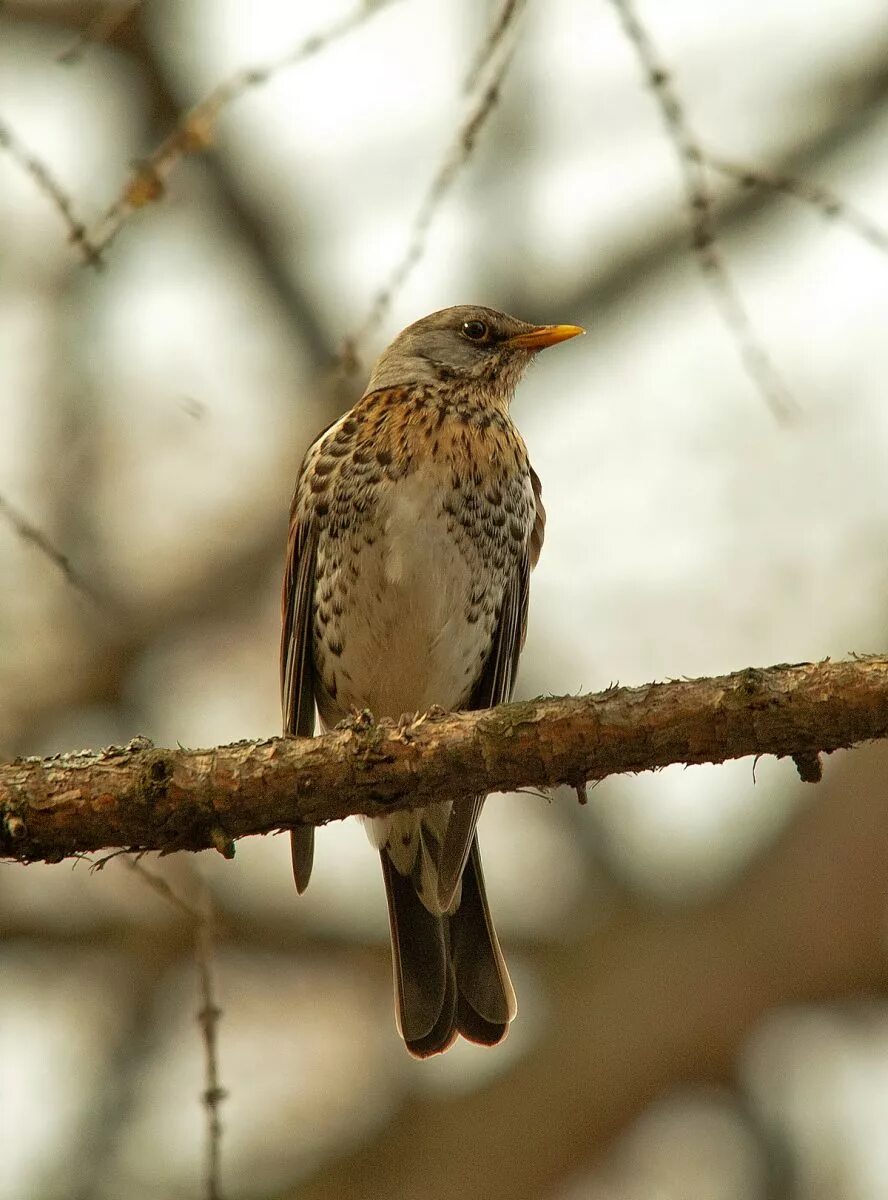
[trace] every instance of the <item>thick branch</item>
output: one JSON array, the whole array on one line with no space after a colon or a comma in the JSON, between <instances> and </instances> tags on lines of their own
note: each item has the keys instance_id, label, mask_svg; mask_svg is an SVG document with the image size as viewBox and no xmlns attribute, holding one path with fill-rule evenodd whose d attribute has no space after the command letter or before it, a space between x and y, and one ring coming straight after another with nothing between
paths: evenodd
<instances>
[{"instance_id":1,"label":"thick branch","mask_svg":"<svg viewBox=\"0 0 888 1200\"><path fill-rule=\"evenodd\" d=\"M267 832L298 822L320 824L353 814L376 815L468 794L598 780L612 774L654 769L674 763L715 763L750 755L794 756L804 778L815 778L816 755L888 735L888 658L874 657L838 663L782 665L763 670L749 669L726 676L610 689L595 695L529 701L473 713L430 713L403 727L374 723L367 713L318 739L272 739L205 750L159 750L142 738L128 746L49 759L23 759L0 767L0 855L24 861L50 859L111 847L135 847L165 851L214 847L231 855L235 838Z\"/></svg>"}]
</instances>

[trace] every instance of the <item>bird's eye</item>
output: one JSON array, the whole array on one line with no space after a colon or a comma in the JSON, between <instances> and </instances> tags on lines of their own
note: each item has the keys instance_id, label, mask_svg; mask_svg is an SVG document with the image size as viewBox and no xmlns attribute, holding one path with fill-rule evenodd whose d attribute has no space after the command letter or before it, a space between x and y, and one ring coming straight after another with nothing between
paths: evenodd
<instances>
[{"instance_id":1,"label":"bird's eye","mask_svg":"<svg viewBox=\"0 0 888 1200\"><path fill-rule=\"evenodd\" d=\"M471 320L464 323L462 327L463 335L468 339L477 342L482 342L488 339L489 333L489 328L483 321L477 320Z\"/></svg>"}]
</instances>

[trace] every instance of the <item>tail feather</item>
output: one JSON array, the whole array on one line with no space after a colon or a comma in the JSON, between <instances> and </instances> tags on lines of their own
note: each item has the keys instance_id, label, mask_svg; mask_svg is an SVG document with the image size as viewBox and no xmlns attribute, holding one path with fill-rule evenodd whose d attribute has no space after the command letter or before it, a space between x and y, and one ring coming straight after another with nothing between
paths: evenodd
<instances>
[{"instance_id":1,"label":"tail feather","mask_svg":"<svg viewBox=\"0 0 888 1200\"><path fill-rule=\"evenodd\" d=\"M403 876L395 869L386 850L380 852L388 905L393 955L393 971L398 1027L408 1049L419 1057L425 1057L448 1048L455 1036L456 985L448 951L445 918L430 913L421 903L410 878Z\"/></svg>"},{"instance_id":2,"label":"tail feather","mask_svg":"<svg viewBox=\"0 0 888 1200\"><path fill-rule=\"evenodd\" d=\"M290 830L291 855L294 879L298 894L304 893L310 880L313 862L315 826L298 826Z\"/></svg>"},{"instance_id":3,"label":"tail feather","mask_svg":"<svg viewBox=\"0 0 888 1200\"><path fill-rule=\"evenodd\" d=\"M476 1043L494 1045L503 1040L516 1011L515 996L489 913L477 844L474 840L463 876L462 901L452 914L433 915L423 904L411 879L398 873L385 850L380 851L389 910L398 1027L410 1053L421 1059L446 1050L459 1034Z\"/></svg>"},{"instance_id":4,"label":"tail feather","mask_svg":"<svg viewBox=\"0 0 888 1200\"><path fill-rule=\"evenodd\" d=\"M515 995L489 910L477 839L474 837L462 878L462 898L459 906L450 918L450 950L464 1019L470 1022L469 1012L490 1028L486 1037L471 1034L468 1028L459 1030L471 1040L493 1045L505 1037L510 1022L518 1012Z\"/></svg>"}]
</instances>

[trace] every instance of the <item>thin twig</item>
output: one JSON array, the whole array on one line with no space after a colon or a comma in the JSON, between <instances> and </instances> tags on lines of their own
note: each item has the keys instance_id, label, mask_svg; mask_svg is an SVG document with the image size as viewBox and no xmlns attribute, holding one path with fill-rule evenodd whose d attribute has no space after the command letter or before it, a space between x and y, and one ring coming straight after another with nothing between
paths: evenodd
<instances>
[{"instance_id":1,"label":"thin twig","mask_svg":"<svg viewBox=\"0 0 888 1200\"><path fill-rule=\"evenodd\" d=\"M611 0L627 38L635 51L652 92L660 108L669 137L674 146L681 166L691 233L691 245L719 312L736 345L746 371L775 416L783 422L796 413L797 406L758 337L722 257L717 243L712 199L707 178L707 159L689 124L681 101L646 29L636 14L633 0Z\"/></svg>"},{"instance_id":2,"label":"thin twig","mask_svg":"<svg viewBox=\"0 0 888 1200\"><path fill-rule=\"evenodd\" d=\"M201 920L196 931L196 958L199 975L202 1004L198 1017L203 1036L205 1056L205 1088L203 1096L207 1125L205 1191L207 1200L221 1200L220 1177L222 1131L220 1108L227 1094L221 1085L218 1058L218 1025L222 1012L215 1000L213 973L214 929L212 897L208 885L202 880L201 897Z\"/></svg>"},{"instance_id":3,"label":"thin twig","mask_svg":"<svg viewBox=\"0 0 888 1200\"><path fill-rule=\"evenodd\" d=\"M57 567L69 584L98 607L105 608L109 605L107 598L99 594L72 565L68 557L54 546L45 533L36 526L19 510L0 494L0 512L21 539L29 542Z\"/></svg>"},{"instance_id":4,"label":"thin twig","mask_svg":"<svg viewBox=\"0 0 888 1200\"><path fill-rule=\"evenodd\" d=\"M475 55L464 84L465 94L471 94L479 84L480 78L516 19L524 8L525 0L501 0L499 7L493 17L484 40Z\"/></svg>"},{"instance_id":5,"label":"thin twig","mask_svg":"<svg viewBox=\"0 0 888 1200\"><path fill-rule=\"evenodd\" d=\"M217 86L203 99L184 113L171 132L148 157L137 162L121 193L103 215L90 235L91 245L103 252L114 239L127 219L136 211L163 198L170 173L184 157L207 148L213 141L217 121L222 110L248 92L267 83L279 73L315 55L389 5L395 0L364 0L349 14L331 23L324 31L312 35L284 54L265 63L242 69Z\"/></svg>"},{"instance_id":6,"label":"thin twig","mask_svg":"<svg viewBox=\"0 0 888 1200\"><path fill-rule=\"evenodd\" d=\"M880 226L825 186L784 174L774 174L765 170L741 164L707 151L705 155L706 161L713 169L735 180L745 188L759 187L791 196L818 210L825 218L838 221L850 228L864 240L883 253L888 253L888 229Z\"/></svg>"},{"instance_id":7,"label":"thin twig","mask_svg":"<svg viewBox=\"0 0 888 1200\"><path fill-rule=\"evenodd\" d=\"M142 861L143 853L125 855L123 861L127 868L139 875L146 884L169 904L176 908L198 926L202 922L203 917L200 911L177 892L164 877L151 870Z\"/></svg>"},{"instance_id":8,"label":"thin twig","mask_svg":"<svg viewBox=\"0 0 888 1200\"><path fill-rule=\"evenodd\" d=\"M442 203L475 149L480 134L499 99L502 85L513 58L517 42L507 37L523 5L505 0L497 17L485 37L472 78L479 86L471 98L465 115L448 147L413 219L406 247L383 286L376 293L362 322L353 333L344 340L339 357L339 368L349 375L356 369L360 344L383 320L398 293L425 253L428 232Z\"/></svg>"},{"instance_id":9,"label":"thin twig","mask_svg":"<svg viewBox=\"0 0 888 1200\"><path fill-rule=\"evenodd\" d=\"M80 60L86 48L90 45L100 44L111 38L114 33L120 28L143 2L143 0L131 0L127 2L119 1L104 4L93 18L89 20L73 41L57 55L56 62L66 65L72 65Z\"/></svg>"},{"instance_id":10,"label":"thin twig","mask_svg":"<svg viewBox=\"0 0 888 1200\"><path fill-rule=\"evenodd\" d=\"M6 122L0 119L0 147L32 180L39 190L59 214L68 229L69 241L77 246L87 262L95 266L101 265L99 249L90 242L85 225L76 215L73 201L48 167L30 151L26 147Z\"/></svg>"},{"instance_id":11,"label":"thin twig","mask_svg":"<svg viewBox=\"0 0 888 1200\"><path fill-rule=\"evenodd\" d=\"M221 1200L220 1173L222 1129L220 1107L228 1094L221 1085L218 1057L218 1025L222 1012L216 1000L213 973L214 941L214 919L211 893L205 881L201 878L199 907L195 907L181 896L166 879L147 868L138 858L130 856L125 859L127 866L141 877L158 895L189 917L194 924L195 950L201 1005L197 1018L203 1036L205 1069L205 1086L202 1099L206 1114L207 1130L205 1200Z\"/></svg>"}]
</instances>

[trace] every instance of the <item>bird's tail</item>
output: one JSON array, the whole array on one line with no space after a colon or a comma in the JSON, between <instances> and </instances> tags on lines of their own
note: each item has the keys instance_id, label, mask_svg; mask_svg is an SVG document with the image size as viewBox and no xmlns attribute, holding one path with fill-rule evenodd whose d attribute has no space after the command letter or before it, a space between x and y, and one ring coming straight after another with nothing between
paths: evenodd
<instances>
[{"instance_id":1,"label":"bird's tail","mask_svg":"<svg viewBox=\"0 0 888 1200\"><path fill-rule=\"evenodd\" d=\"M504 1039L517 1009L514 992L489 911L477 842L474 838L463 874L460 905L450 914L435 915L422 904L412 880L396 871L385 848L380 851L390 917L397 1023L408 1050L416 1057L425 1058L448 1049L458 1034L478 1044L495 1045Z\"/></svg>"}]
</instances>

